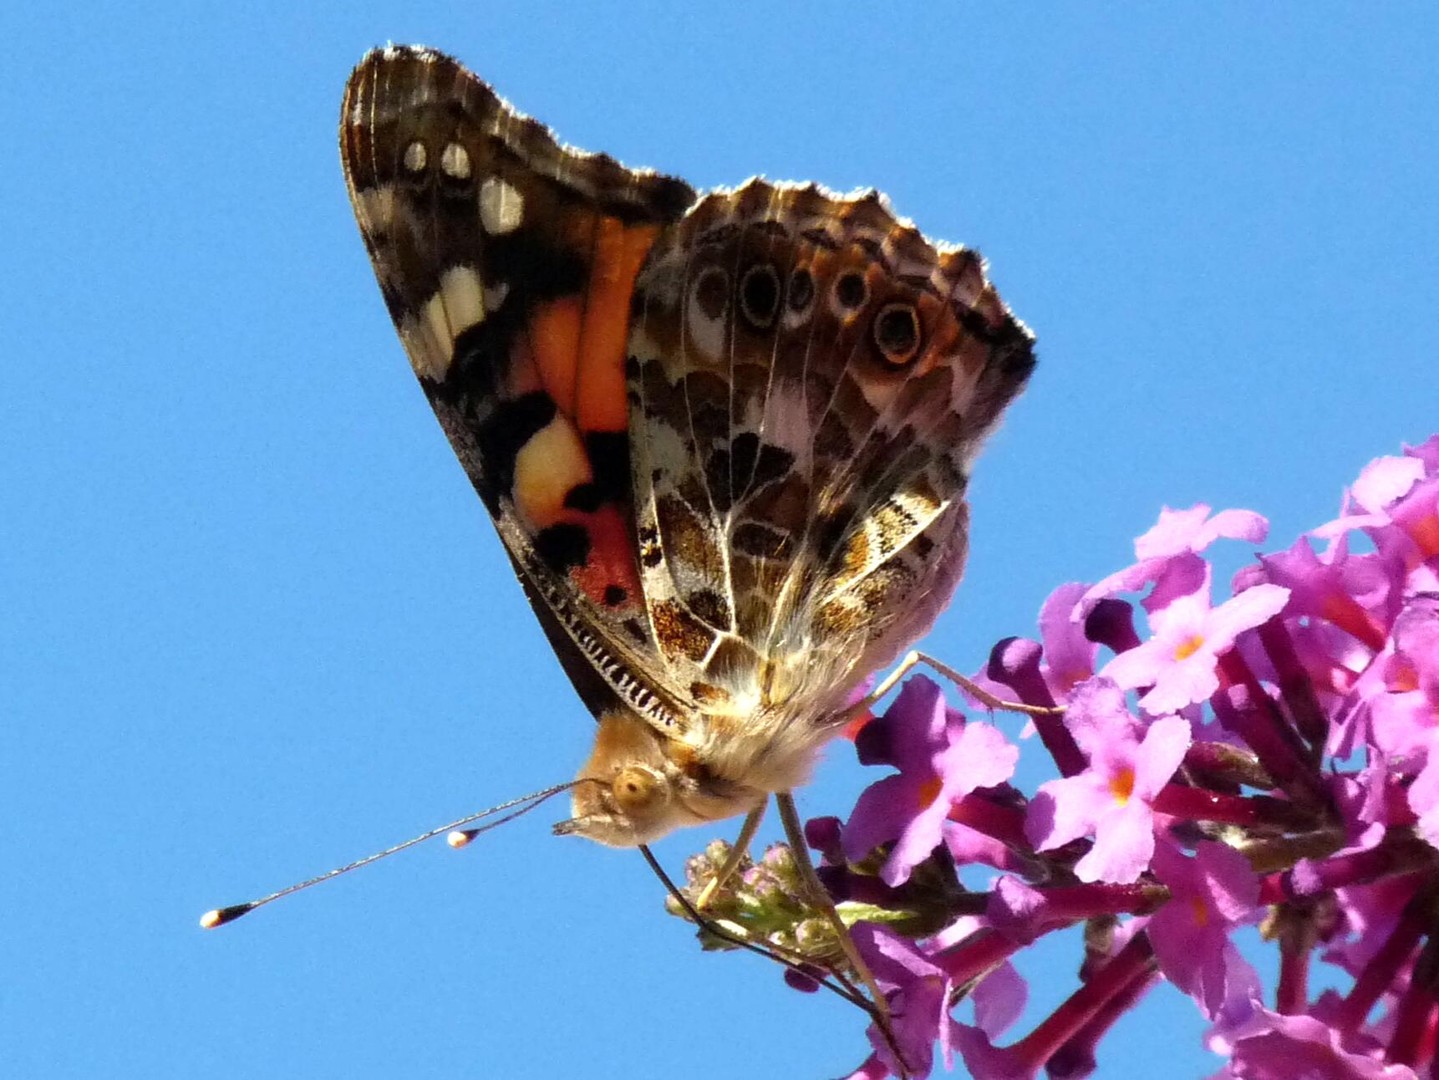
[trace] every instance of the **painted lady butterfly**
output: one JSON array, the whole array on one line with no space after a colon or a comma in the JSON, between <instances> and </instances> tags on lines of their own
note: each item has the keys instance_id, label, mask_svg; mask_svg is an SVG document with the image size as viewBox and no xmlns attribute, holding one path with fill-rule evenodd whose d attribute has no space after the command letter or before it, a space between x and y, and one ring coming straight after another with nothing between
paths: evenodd
<instances>
[{"instance_id":1,"label":"painted lady butterfly","mask_svg":"<svg viewBox=\"0 0 1439 1080\"><path fill-rule=\"evenodd\" d=\"M966 486L972 457L1034 368L1031 334L1003 306L974 251L932 246L875 192L849 196L758 179L699 197L684 181L562 146L543 125L516 112L454 59L424 48L376 49L352 73L343 106L340 148L353 205L391 317L434 411L493 519L544 629L599 728L564 830L620 847L646 843L676 828L754 811L804 781L820 748L841 726L857 686L929 627L958 583L967 548Z\"/></svg>"}]
</instances>

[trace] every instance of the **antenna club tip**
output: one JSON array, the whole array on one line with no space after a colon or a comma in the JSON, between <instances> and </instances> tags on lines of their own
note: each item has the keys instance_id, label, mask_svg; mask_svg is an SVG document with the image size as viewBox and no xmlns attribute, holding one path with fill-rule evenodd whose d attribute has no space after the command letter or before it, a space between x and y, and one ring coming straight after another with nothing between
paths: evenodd
<instances>
[{"instance_id":1,"label":"antenna club tip","mask_svg":"<svg viewBox=\"0 0 1439 1080\"><path fill-rule=\"evenodd\" d=\"M254 905L250 903L246 903L208 911L200 917L199 924L204 929L212 929L237 919L252 909Z\"/></svg>"},{"instance_id":2,"label":"antenna club tip","mask_svg":"<svg viewBox=\"0 0 1439 1080\"><path fill-rule=\"evenodd\" d=\"M476 832L469 830L454 830L446 835L446 843L453 849L457 850L468 846L475 836Z\"/></svg>"}]
</instances>

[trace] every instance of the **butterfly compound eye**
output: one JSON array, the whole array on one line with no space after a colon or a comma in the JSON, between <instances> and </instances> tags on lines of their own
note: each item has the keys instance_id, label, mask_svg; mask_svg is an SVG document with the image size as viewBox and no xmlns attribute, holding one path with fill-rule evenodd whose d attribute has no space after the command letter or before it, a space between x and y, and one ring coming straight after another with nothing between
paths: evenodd
<instances>
[{"instance_id":1,"label":"butterfly compound eye","mask_svg":"<svg viewBox=\"0 0 1439 1080\"><path fill-rule=\"evenodd\" d=\"M649 770L633 766L620 769L612 784L613 799L627 815L639 814L654 805L664 795L662 779Z\"/></svg>"},{"instance_id":2,"label":"butterfly compound eye","mask_svg":"<svg viewBox=\"0 0 1439 1080\"><path fill-rule=\"evenodd\" d=\"M913 360L920 350L920 330L917 312L910 303L890 303L880 310L873 321L873 338L881 358L891 367L901 367Z\"/></svg>"}]
</instances>

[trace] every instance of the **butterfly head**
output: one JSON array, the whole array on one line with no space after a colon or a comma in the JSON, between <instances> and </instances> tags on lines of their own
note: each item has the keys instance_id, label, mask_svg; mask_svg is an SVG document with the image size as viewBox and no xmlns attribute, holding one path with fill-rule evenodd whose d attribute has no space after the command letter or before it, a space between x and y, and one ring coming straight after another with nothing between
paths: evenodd
<instances>
[{"instance_id":1,"label":"butterfly head","mask_svg":"<svg viewBox=\"0 0 1439 1080\"><path fill-rule=\"evenodd\" d=\"M572 818L555 826L556 833L583 836L611 847L632 847L656 841L675 829L744 814L762 804L768 792L717 777L703 765L698 754L683 741L664 737L638 715L618 708L600 716L594 751L580 772L572 796Z\"/></svg>"}]
</instances>

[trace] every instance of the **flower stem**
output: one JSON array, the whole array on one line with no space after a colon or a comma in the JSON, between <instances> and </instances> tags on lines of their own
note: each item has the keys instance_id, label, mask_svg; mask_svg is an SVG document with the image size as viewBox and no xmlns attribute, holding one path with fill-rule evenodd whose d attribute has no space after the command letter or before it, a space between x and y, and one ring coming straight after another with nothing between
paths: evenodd
<instances>
[{"instance_id":1,"label":"flower stem","mask_svg":"<svg viewBox=\"0 0 1439 1080\"><path fill-rule=\"evenodd\" d=\"M1285 905L1278 935L1280 952L1280 968L1275 997L1277 1012L1287 1015L1301 1014L1307 1009L1310 964L1313 948L1319 937L1312 904Z\"/></svg>"},{"instance_id":2,"label":"flower stem","mask_svg":"<svg viewBox=\"0 0 1439 1080\"><path fill-rule=\"evenodd\" d=\"M970 793L955 801L947 814L949 820L968 826L1010 847L1029 851L1031 847L1024 833L1024 812L1016 808L1003 806L981 795Z\"/></svg>"},{"instance_id":3,"label":"flower stem","mask_svg":"<svg viewBox=\"0 0 1439 1080\"><path fill-rule=\"evenodd\" d=\"M1286 898L1310 897L1342 887L1369 883L1433 866L1435 859L1433 848L1401 831L1395 840L1386 839L1373 849L1348 853L1319 861L1302 861L1292 869L1268 876L1261 884L1261 902L1274 903Z\"/></svg>"},{"instance_id":4,"label":"flower stem","mask_svg":"<svg viewBox=\"0 0 1439 1080\"><path fill-rule=\"evenodd\" d=\"M997 967L1021 947L1020 943L1007 938L996 932L987 929L979 931L962 941L943 949L932 958L933 962L950 976L956 984L963 985L983 976Z\"/></svg>"},{"instance_id":5,"label":"flower stem","mask_svg":"<svg viewBox=\"0 0 1439 1080\"><path fill-rule=\"evenodd\" d=\"M1258 627L1258 636L1279 677L1280 694L1311 752L1311 758L1322 752L1328 735L1329 724L1314 692L1312 680L1300 661L1288 631L1279 619L1269 619Z\"/></svg>"},{"instance_id":6,"label":"flower stem","mask_svg":"<svg viewBox=\"0 0 1439 1080\"><path fill-rule=\"evenodd\" d=\"M1141 931L1106 965L1095 973L1031 1033L1009 1047L1007 1052L1015 1061L1023 1063L1031 1070L1038 1069L1098 1017L1109 1003L1126 992L1134 983L1150 974L1155 968L1154 952L1147 935Z\"/></svg>"},{"instance_id":7,"label":"flower stem","mask_svg":"<svg viewBox=\"0 0 1439 1080\"><path fill-rule=\"evenodd\" d=\"M1214 792L1186 785L1172 783L1165 786L1151 803L1156 812L1192 820L1200 820L1255 827L1272 826L1288 829L1310 825L1312 816L1299 811L1292 803L1264 796L1246 797Z\"/></svg>"},{"instance_id":8,"label":"flower stem","mask_svg":"<svg viewBox=\"0 0 1439 1080\"><path fill-rule=\"evenodd\" d=\"M1229 686L1210 698L1216 715L1225 728L1240 736L1256 754L1265 768L1292 797L1303 804L1325 806L1328 802L1320 777L1306 759L1306 752L1293 728L1286 723L1237 651L1231 649L1219 657L1219 669Z\"/></svg>"},{"instance_id":9,"label":"flower stem","mask_svg":"<svg viewBox=\"0 0 1439 1080\"><path fill-rule=\"evenodd\" d=\"M1103 1005L1089 1022L1082 1027L1053 1054L1046 1063L1046 1072L1051 1078L1084 1077L1091 1075L1097 1066L1097 1045L1113 1026L1150 988L1158 978L1157 968L1142 968Z\"/></svg>"},{"instance_id":10,"label":"flower stem","mask_svg":"<svg viewBox=\"0 0 1439 1080\"><path fill-rule=\"evenodd\" d=\"M1363 1024L1376 1002L1394 983L1400 969L1410 958L1424 930L1424 913L1431 902L1426 892L1413 897L1405 907L1396 926L1360 972L1352 989L1341 1005L1332 1022L1340 1032L1353 1032Z\"/></svg>"}]
</instances>

